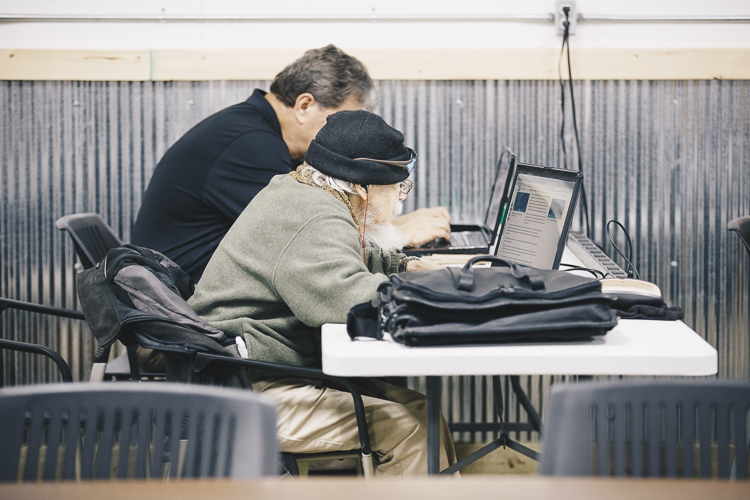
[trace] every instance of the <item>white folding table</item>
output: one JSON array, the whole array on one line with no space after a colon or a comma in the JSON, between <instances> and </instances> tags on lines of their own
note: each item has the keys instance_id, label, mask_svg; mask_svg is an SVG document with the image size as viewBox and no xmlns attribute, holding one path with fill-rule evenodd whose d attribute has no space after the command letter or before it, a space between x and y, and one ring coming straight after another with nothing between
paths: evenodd
<instances>
[{"instance_id":1,"label":"white folding table","mask_svg":"<svg viewBox=\"0 0 750 500\"><path fill-rule=\"evenodd\" d=\"M428 422L428 472L433 475L439 472L439 441L440 377L457 375L635 375L670 376L706 376L718 373L717 351L694 331L680 321L620 320L617 326L604 336L590 341L558 343L472 346L428 347L409 348L389 340L382 341L366 340L350 341L344 324L327 324L322 327L322 368L325 374L350 377L367 376L427 376Z\"/></svg>"}]
</instances>

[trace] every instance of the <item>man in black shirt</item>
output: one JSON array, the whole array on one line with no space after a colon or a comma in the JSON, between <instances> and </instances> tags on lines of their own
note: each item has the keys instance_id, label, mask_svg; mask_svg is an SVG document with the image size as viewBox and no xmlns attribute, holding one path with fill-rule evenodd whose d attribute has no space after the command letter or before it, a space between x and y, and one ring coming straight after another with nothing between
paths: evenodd
<instances>
[{"instance_id":1,"label":"man in black shirt","mask_svg":"<svg viewBox=\"0 0 750 500\"><path fill-rule=\"evenodd\" d=\"M156 167L146 192L132 232L131 243L162 252L177 263L197 282L216 248L233 223L258 192L268 184L273 176L291 172L300 164L310 143L325 123L328 115L338 111L360 109L369 104L373 90L373 84L363 64L334 46L309 51L277 75L268 94L257 89L248 100L220 111L197 124L170 148ZM402 230L409 245L418 245L439 237L450 238L450 217L444 207L418 210L394 221Z\"/></svg>"}]
</instances>

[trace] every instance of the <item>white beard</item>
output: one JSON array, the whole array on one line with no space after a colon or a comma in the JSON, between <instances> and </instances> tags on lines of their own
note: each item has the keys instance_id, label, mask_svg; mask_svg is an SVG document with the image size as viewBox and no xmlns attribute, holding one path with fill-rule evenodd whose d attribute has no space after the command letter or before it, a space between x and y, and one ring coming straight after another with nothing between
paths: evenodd
<instances>
[{"instance_id":1,"label":"white beard","mask_svg":"<svg viewBox=\"0 0 750 500\"><path fill-rule=\"evenodd\" d=\"M365 228L365 244L368 246L374 246L380 248L383 253L392 253L400 250L405 246L406 242L404 235L399 228L390 221L384 224L373 224L368 221ZM391 219L399 215L403 210L403 204L399 201L392 215ZM373 219L378 216L373 213L373 209L371 206L368 213ZM362 223L364 216L364 212L360 218L360 223Z\"/></svg>"}]
</instances>

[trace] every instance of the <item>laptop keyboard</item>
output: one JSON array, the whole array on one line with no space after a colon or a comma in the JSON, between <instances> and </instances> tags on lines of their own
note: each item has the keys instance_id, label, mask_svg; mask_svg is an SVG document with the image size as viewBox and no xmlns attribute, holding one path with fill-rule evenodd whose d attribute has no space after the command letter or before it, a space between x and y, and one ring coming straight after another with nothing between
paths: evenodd
<instances>
[{"instance_id":1,"label":"laptop keyboard","mask_svg":"<svg viewBox=\"0 0 750 500\"><path fill-rule=\"evenodd\" d=\"M470 247L477 247L486 246L487 242L481 232L471 231L465 232L455 232L451 233L451 247L459 248Z\"/></svg>"}]
</instances>

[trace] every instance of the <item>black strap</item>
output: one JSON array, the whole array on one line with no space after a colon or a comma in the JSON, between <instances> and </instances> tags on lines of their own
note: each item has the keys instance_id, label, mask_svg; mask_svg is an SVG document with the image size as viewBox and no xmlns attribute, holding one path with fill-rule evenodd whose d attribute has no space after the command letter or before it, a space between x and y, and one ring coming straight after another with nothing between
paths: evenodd
<instances>
[{"instance_id":1,"label":"black strap","mask_svg":"<svg viewBox=\"0 0 750 500\"><path fill-rule=\"evenodd\" d=\"M378 309L372 306L371 302L366 302L361 304L356 305L349 310L347 317L347 330L350 337L353 341L357 338L374 338L382 341L383 335L378 326Z\"/></svg>"}]
</instances>

